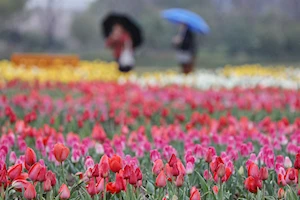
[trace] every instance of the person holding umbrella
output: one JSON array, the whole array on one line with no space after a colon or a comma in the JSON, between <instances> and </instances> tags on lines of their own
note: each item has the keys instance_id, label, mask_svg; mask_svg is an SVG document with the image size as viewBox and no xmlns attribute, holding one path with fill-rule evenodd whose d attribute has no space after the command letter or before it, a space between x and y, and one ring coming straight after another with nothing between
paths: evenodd
<instances>
[{"instance_id":1,"label":"person holding umbrella","mask_svg":"<svg viewBox=\"0 0 300 200\"><path fill-rule=\"evenodd\" d=\"M119 14L111 13L103 20L102 27L104 36L106 39L106 45L113 50L115 59L119 65L119 70L122 72L129 72L133 68L135 64L134 53L135 48L142 44L142 35L140 29L135 22L127 16Z\"/></svg>"},{"instance_id":2,"label":"person holding umbrella","mask_svg":"<svg viewBox=\"0 0 300 200\"><path fill-rule=\"evenodd\" d=\"M193 71L197 52L196 33L204 34L208 34L209 28L205 21L198 15L188 10L175 8L176 9L169 9L162 12L162 17L175 24L179 24L179 30L177 35L173 38L172 42L177 51L177 61L181 64L182 68L182 72L185 74L191 73Z\"/></svg>"}]
</instances>

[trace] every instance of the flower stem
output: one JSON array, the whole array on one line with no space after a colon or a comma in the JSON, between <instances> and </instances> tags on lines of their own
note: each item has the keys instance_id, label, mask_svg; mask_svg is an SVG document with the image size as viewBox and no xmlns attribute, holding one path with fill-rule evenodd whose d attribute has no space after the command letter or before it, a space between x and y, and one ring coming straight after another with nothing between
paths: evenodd
<instances>
[{"instance_id":1,"label":"flower stem","mask_svg":"<svg viewBox=\"0 0 300 200\"><path fill-rule=\"evenodd\" d=\"M61 162L61 171L62 175L63 183L65 183L65 179L64 168L63 162Z\"/></svg>"},{"instance_id":2,"label":"flower stem","mask_svg":"<svg viewBox=\"0 0 300 200\"><path fill-rule=\"evenodd\" d=\"M4 186L1 182L0 189L1 198L4 199Z\"/></svg>"},{"instance_id":3,"label":"flower stem","mask_svg":"<svg viewBox=\"0 0 300 200\"><path fill-rule=\"evenodd\" d=\"M300 191L300 170L298 168L298 188Z\"/></svg>"},{"instance_id":4,"label":"flower stem","mask_svg":"<svg viewBox=\"0 0 300 200\"><path fill-rule=\"evenodd\" d=\"M106 182L104 177L104 189L103 196L103 200L106 200Z\"/></svg>"}]
</instances>

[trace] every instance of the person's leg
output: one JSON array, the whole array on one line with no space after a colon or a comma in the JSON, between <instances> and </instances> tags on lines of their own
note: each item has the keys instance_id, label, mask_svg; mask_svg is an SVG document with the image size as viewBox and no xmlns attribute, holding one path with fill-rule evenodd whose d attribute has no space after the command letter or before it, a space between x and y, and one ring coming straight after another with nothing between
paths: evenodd
<instances>
[{"instance_id":1,"label":"person's leg","mask_svg":"<svg viewBox=\"0 0 300 200\"><path fill-rule=\"evenodd\" d=\"M188 74L192 72L194 67L194 66L193 62L190 63L182 64L182 71L184 74Z\"/></svg>"}]
</instances>

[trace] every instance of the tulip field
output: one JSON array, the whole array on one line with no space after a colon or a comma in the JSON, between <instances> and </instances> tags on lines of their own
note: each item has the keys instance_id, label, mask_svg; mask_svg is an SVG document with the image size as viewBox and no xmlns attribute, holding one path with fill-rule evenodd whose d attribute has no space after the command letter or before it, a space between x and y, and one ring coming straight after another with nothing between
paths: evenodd
<instances>
[{"instance_id":1,"label":"tulip field","mask_svg":"<svg viewBox=\"0 0 300 200\"><path fill-rule=\"evenodd\" d=\"M0 199L5 200L15 199L40 200L66 199L129 200L255 200L275 200L279 199L298 200L300 195L300 69L282 66L274 67L264 67L260 65L228 66L214 70L200 70L190 75L181 75L174 71L120 74L115 64L97 61L91 62L83 61L78 67L64 66L54 66L50 68L15 66L8 61L0 61L0 123L1 127L0 144Z\"/></svg>"}]
</instances>

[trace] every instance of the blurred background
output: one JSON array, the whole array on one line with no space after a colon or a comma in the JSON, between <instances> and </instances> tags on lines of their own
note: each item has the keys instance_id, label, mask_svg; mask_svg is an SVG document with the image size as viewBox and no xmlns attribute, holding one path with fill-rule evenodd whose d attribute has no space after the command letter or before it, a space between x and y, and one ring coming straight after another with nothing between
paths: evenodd
<instances>
[{"instance_id":1,"label":"blurred background","mask_svg":"<svg viewBox=\"0 0 300 200\"><path fill-rule=\"evenodd\" d=\"M0 0L0 59L8 59L13 52L35 52L78 53L82 59L92 60L99 59L108 61L113 60L110 51L104 48L104 43L99 25L101 19L110 11L117 11L134 16L144 30L145 44L138 50L137 65L147 67L168 67L177 65L171 45L171 37L176 33L176 25L172 26L160 18L160 11L167 8L178 7L189 9L201 15L211 27L211 34L200 39L199 58L198 66L203 68L223 66L227 64L259 63L266 64L280 64L300 66L300 0L294 0L160 0Z\"/></svg>"}]
</instances>

